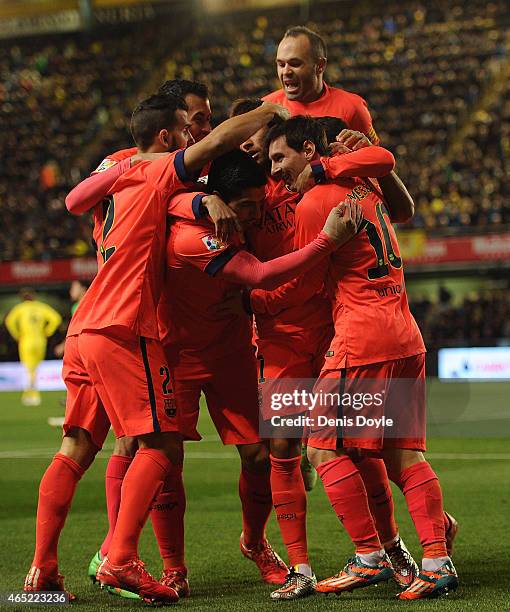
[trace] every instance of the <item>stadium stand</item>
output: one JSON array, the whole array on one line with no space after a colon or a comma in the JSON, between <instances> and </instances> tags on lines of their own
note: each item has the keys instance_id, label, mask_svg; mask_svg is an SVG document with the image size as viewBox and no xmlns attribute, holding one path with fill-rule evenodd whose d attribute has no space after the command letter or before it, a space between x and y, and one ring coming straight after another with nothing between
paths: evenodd
<instances>
[{"instance_id":1,"label":"stadium stand","mask_svg":"<svg viewBox=\"0 0 510 612\"><path fill-rule=\"evenodd\" d=\"M0 45L0 64L6 77L0 86L1 120L0 148L4 151L0 184L0 221L3 227L16 227L16 233L5 232L0 240L2 261L42 259L90 254L88 221L77 221L65 213L63 201L66 191L89 171L101 154L129 144L126 126L130 108L158 70L162 79L176 76L206 80L211 88L216 120L224 119L230 100L242 95L261 95L275 87L274 62L275 47L287 25L299 21L296 8L217 19L198 26L196 34L177 46L162 24L148 24L135 30L123 28L99 30L86 34L34 38ZM329 46L328 82L359 93L368 100L381 141L398 155L400 171L417 203L417 214L411 226L429 229L499 225L510 221L508 165L509 113L508 90L476 112L478 118L455 155L448 148L489 85L508 61L508 12L505 0L491 2L451 0L426 8L424 3L360 3L354 8L349 4L313 4L310 25L323 33Z\"/></svg>"}]
</instances>

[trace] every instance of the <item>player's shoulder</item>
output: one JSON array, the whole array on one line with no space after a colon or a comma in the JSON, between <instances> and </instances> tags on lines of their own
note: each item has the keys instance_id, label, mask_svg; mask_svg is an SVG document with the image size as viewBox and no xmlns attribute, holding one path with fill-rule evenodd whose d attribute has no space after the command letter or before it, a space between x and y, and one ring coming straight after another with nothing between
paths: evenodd
<instances>
[{"instance_id":1,"label":"player's shoulder","mask_svg":"<svg viewBox=\"0 0 510 612\"><path fill-rule=\"evenodd\" d=\"M132 148L122 149L112 153L106 156L94 171L93 173L98 173L107 170L123 160L132 156L137 153L137 147L130 147Z\"/></svg>"},{"instance_id":2,"label":"player's shoulder","mask_svg":"<svg viewBox=\"0 0 510 612\"><path fill-rule=\"evenodd\" d=\"M221 241L216 237L214 225L210 221L206 220L195 221L183 219L176 219L172 224L170 230L170 242L172 250L179 255L184 256L217 251L227 248L229 245Z\"/></svg>"},{"instance_id":3,"label":"player's shoulder","mask_svg":"<svg viewBox=\"0 0 510 612\"><path fill-rule=\"evenodd\" d=\"M263 101L266 101L275 103L279 103L281 104L286 98L284 91L280 89L270 93L263 97L262 98Z\"/></svg>"},{"instance_id":4,"label":"player's shoulder","mask_svg":"<svg viewBox=\"0 0 510 612\"><path fill-rule=\"evenodd\" d=\"M336 87L328 86L330 96L338 99L345 103L351 104L353 107L366 106L367 104L364 98L358 94L341 88Z\"/></svg>"},{"instance_id":5,"label":"player's shoulder","mask_svg":"<svg viewBox=\"0 0 510 612\"><path fill-rule=\"evenodd\" d=\"M304 204L308 206L315 206L321 203L328 205L333 202L337 203L338 198L342 198L349 191L349 187L335 182L330 182L317 185L304 194L299 204L300 207Z\"/></svg>"}]
</instances>

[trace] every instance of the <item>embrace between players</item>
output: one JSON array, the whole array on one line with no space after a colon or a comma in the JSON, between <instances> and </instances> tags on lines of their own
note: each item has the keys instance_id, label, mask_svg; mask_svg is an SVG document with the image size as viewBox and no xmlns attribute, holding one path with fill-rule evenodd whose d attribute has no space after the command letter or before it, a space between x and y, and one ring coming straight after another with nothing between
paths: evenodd
<instances>
[{"instance_id":1,"label":"embrace between players","mask_svg":"<svg viewBox=\"0 0 510 612\"><path fill-rule=\"evenodd\" d=\"M113 592L154 603L170 603L190 594L184 550L185 491L182 479L183 440L200 440L197 426L200 394L204 392L211 417L224 444L236 444L241 460L239 488L242 510L241 554L255 562L264 581L278 585L271 599L294 599L315 593L349 591L393 578L401 589L399 599L434 597L458 587L450 553L457 522L444 511L438 478L425 458L425 346L407 303L402 263L391 221L404 222L412 216L414 203L394 171L393 155L378 145L365 102L356 95L325 85L326 47L319 36L304 27L288 29L277 50L277 70L283 89L261 100L245 99L235 102L229 119L211 131L211 111L205 86L191 81L171 80L135 108L130 125L136 147L109 155L94 173L71 192L65 202L72 213L92 212L99 271L74 315L67 334L63 374L68 393L62 447L42 478L38 502L35 556L25 582L25 590L64 590L57 560L58 541L78 482L103 444L111 424L117 439L106 473L109 532L89 566L89 575ZM265 380L317 379L317 387L355 392L362 381L384 387L386 398L376 417L404 411L411 426L395 438L369 428L360 434L346 430L306 431L309 459L318 472L334 510L355 546L355 554L338 574L317 583L309 560L306 532L306 493L301 471L301 438L282 429L266 440L260 438L259 420L268 421L270 415L259 411L259 376L253 351L253 314L256 321L256 345ZM420 571L398 535L388 475L403 492L424 552ZM138 558L138 540L149 513L163 561L161 580L152 577ZM274 505L288 559L286 565L267 541L264 528ZM303 406L293 406L286 413L300 415Z\"/></svg>"}]
</instances>

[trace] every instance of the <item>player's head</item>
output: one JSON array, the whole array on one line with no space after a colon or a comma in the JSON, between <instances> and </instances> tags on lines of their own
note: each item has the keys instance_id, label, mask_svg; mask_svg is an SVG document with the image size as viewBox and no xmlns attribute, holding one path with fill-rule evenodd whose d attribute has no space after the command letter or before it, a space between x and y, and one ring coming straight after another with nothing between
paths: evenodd
<instances>
[{"instance_id":1,"label":"player's head","mask_svg":"<svg viewBox=\"0 0 510 612\"><path fill-rule=\"evenodd\" d=\"M331 143L335 142L336 138L341 131L347 128L347 124L339 118L328 116L324 117L320 117L316 119L322 126L326 132L327 142Z\"/></svg>"},{"instance_id":2,"label":"player's head","mask_svg":"<svg viewBox=\"0 0 510 612\"><path fill-rule=\"evenodd\" d=\"M266 144L268 151L268 156L271 163L271 173L275 178L283 180L291 190L298 176L308 163L322 155L328 155L328 145L324 128L316 119L306 116L296 116L270 129L266 137Z\"/></svg>"},{"instance_id":3,"label":"player's head","mask_svg":"<svg viewBox=\"0 0 510 612\"><path fill-rule=\"evenodd\" d=\"M87 290L89 285L85 281L76 279L78 280L73 280L70 286L69 291L69 296L73 302L79 302L85 294Z\"/></svg>"},{"instance_id":4,"label":"player's head","mask_svg":"<svg viewBox=\"0 0 510 612\"><path fill-rule=\"evenodd\" d=\"M264 143L266 134L271 127L282 121L276 114L275 117L268 125L261 128L247 140L241 144L240 148L251 156L255 161L261 165L266 165L267 159ZM263 101L259 98L241 98L234 101L230 110L230 117L237 116L254 110L262 105Z\"/></svg>"},{"instance_id":5,"label":"player's head","mask_svg":"<svg viewBox=\"0 0 510 612\"><path fill-rule=\"evenodd\" d=\"M188 107L188 118L191 124L190 131L195 141L198 142L206 136L212 131L211 124L211 108L207 86L200 82L183 79L173 79L164 82L158 90L157 94L171 94L183 97Z\"/></svg>"},{"instance_id":6,"label":"player's head","mask_svg":"<svg viewBox=\"0 0 510 612\"><path fill-rule=\"evenodd\" d=\"M276 59L278 77L282 85L284 93L289 100L294 100L306 103L313 101L321 94L323 87L323 75L327 62L327 49L324 40L315 32L303 26L294 26L287 30L278 47Z\"/></svg>"},{"instance_id":7,"label":"player's head","mask_svg":"<svg viewBox=\"0 0 510 612\"><path fill-rule=\"evenodd\" d=\"M35 299L35 292L33 288L29 287L24 287L20 289L19 294L20 298L24 301L31 301Z\"/></svg>"},{"instance_id":8,"label":"player's head","mask_svg":"<svg viewBox=\"0 0 510 612\"><path fill-rule=\"evenodd\" d=\"M186 147L189 142L194 142L189 131L190 127L187 112L187 106L183 98L171 94L167 95L157 94L149 97L138 104L133 112L131 120L131 133L138 148L143 152L161 152L172 151Z\"/></svg>"},{"instance_id":9,"label":"player's head","mask_svg":"<svg viewBox=\"0 0 510 612\"><path fill-rule=\"evenodd\" d=\"M240 150L234 150L217 158L212 163L208 175L208 181L207 185L209 193L218 193L223 200L236 212L239 221L244 228L256 223L260 216L260 209L265 196L265 186L267 179L264 169L248 154Z\"/></svg>"}]
</instances>

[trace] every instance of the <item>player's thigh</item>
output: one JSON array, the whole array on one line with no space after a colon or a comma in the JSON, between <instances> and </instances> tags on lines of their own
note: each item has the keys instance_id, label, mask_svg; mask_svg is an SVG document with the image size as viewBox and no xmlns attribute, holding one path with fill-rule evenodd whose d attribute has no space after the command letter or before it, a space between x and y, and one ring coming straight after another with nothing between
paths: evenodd
<instances>
[{"instance_id":1,"label":"player's thigh","mask_svg":"<svg viewBox=\"0 0 510 612\"><path fill-rule=\"evenodd\" d=\"M92 333L86 332L79 335L79 347L90 376L111 420L116 436L138 436L169 431L178 431L178 416L174 401L170 372L159 340L136 336L126 329L109 328L101 333Z\"/></svg>"},{"instance_id":2,"label":"player's thigh","mask_svg":"<svg viewBox=\"0 0 510 612\"><path fill-rule=\"evenodd\" d=\"M386 401L386 416L393 421L393 428L388 428L388 434L385 438L385 448L415 451L421 456L422 452L426 450L426 389L425 366L425 353L400 359L395 361L391 382ZM409 462L408 457L403 462Z\"/></svg>"},{"instance_id":3,"label":"player's thigh","mask_svg":"<svg viewBox=\"0 0 510 612\"><path fill-rule=\"evenodd\" d=\"M182 364L172 369L175 403L178 408L179 422L179 428L184 440L198 441L202 438L198 430L198 422L200 410L200 400L203 386L210 377L210 374L205 372L204 368L195 364L188 364L188 366Z\"/></svg>"},{"instance_id":4,"label":"player's thigh","mask_svg":"<svg viewBox=\"0 0 510 612\"><path fill-rule=\"evenodd\" d=\"M210 415L223 443L228 444L254 444L261 441L259 430L259 404L257 364L251 346L248 350L237 353L229 358L215 362L211 381L204 386L204 391Z\"/></svg>"},{"instance_id":5,"label":"player's thigh","mask_svg":"<svg viewBox=\"0 0 510 612\"><path fill-rule=\"evenodd\" d=\"M31 371L35 370L43 359L44 359L46 350L46 339L35 337L24 338L19 341L19 352L20 360L27 369Z\"/></svg>"},{"instance_id":6,"label":"player's thigh","mask_svg":"<svg viewBox=\"0 0 510 612\"><path fill-rule=\"evenodd\" d=\"M78 346L78 336L70 336L66 340L62 374L67 390L65 414L63 428L64 436L68 434L74 429L79 428L88 432L94 445L98 448L102 447L110 427L110 420L80 354Z\"/></svg>"},{"instance_id":7,"label":"player's thigh","mask_svg":"<svg viewBox=\"0 0 510 612\"><path fill-rule=\"evenodd\" d=\"M261 401L260 408L262 419L267 422L267 428L270 429L270 419L276 415L280 417L298 415L306 411L306 406L298 402L281 405L277 399L291 393L296 398L295 391L310 391L313 385L313 357L305 334L279 334L270 337L258 339L259 388ZM284 436L282 428L279 435Z\"/></svg>"}]
</instances>

